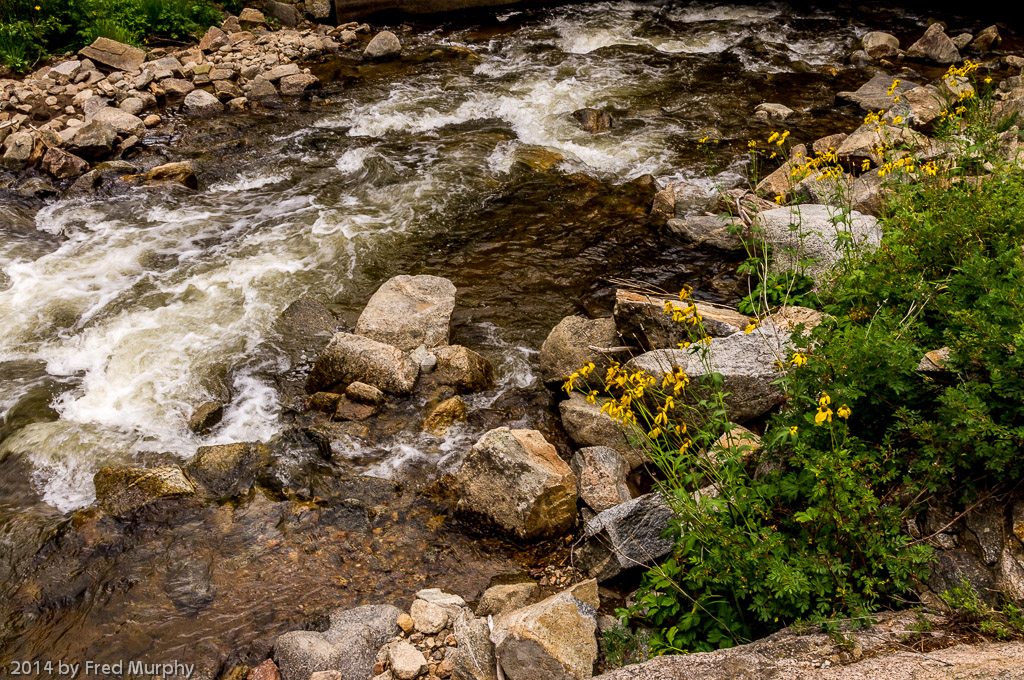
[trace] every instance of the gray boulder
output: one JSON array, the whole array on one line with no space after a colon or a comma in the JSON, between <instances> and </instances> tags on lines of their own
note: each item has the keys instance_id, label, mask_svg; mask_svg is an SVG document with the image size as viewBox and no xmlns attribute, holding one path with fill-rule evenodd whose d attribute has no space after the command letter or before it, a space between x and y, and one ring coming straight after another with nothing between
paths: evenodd
<instances>
[{"instance_id":1,"label":"gray boulder","mask_svg":"<svg viewBox=\"0 0 1024 680\"><path fill-rule=\"evenodd\" d=\"M760 103L755 108L755 118L767 121L783 121L791 117L795 112L784 105L776 103Z\"/></svg>"},{"instance_id":2,"label":"gray boulder","mask_svg":"<svg viewBox=\"0 0 1024 680\"><path fill-rule=\"evenodd\" d=\"M224 106L216 96L204 90L197 89L190 92L185 96L184 103L189 114L196 116L208 116L220 113L224 110Z\"/></svg>"},{"instance_id":3,"label":"gray boulder","mask_svg":"<svg viewBox=\"0 0 1024 680\"><path fill-rule=\"evenodd\" d=\"M278 20L282 26L290 28L296 27L302 21L302 14L294 5L276 1L277 0L267 0L264 3L264 10L266 14Z\"/></svg>"},{"instance_id":4,"label":"gray boulder","mask_svg":"<svg viewBox=\"0 0 1024 680\"><path fill-rule=\"evenodd\" d=\"M710 343L684 350L656 350L640 355L626 364L627 371L642 369L660 381L663 375L679 368L693 381L687 392L692 394L703 392L700 377L715 373L722 376L725 408L731 421L741 423L764 414L781 402L783 395L773 383L779 376L778 362L786 362L790 335L769 324L762 324L754 332L734 334L725 338L713 338Z\"/></svg>"},{"instance_id":5,"label":"gray boulder","mask_svg":"<svg viewBox=\"0 0 1024 680\"><path fill-rule=\"evenodd\" d=\"M3 155L3 163L5 167L14 170L19 170L23 168L28 164L33 152L35 146L36 140L33 134L27 131L22 131L11 134L4 141L4 145L5 151Z\"/></svg>"},{"instance_id":6,"label":"gray boulder","mask_svg":"<svg viewBox=\"0 0 1024 680\"><path fill-rule=\"evenodd\" d=\"M673 512L659 493L653 492L601 512L586 524L583 544L576 553L577 563L590 576L600 581L605 581L633 567L653 563L670 552L673 545L671 541L662 538L662 533L668 528Z\"/></svg>"},{"instance_id":7,"label":"gray boulder","mask_svg":"<svg viewBox=\"0 0 1024 680\"><path fill-rule=\"evenodd\" d=\"M572 458L570 465L577 479L579 496L590 508L599 513L632 499L626 480L629 471L626 462L618 452L609 447L588 447L579 450Z\"/></svg>"},{"instance_id":8,"label":"gray boulder","mask_svg":"<svg viewBox=\"0 0 1024 680\"><path fill-rule=\"evenodd\" d=\"M772 257L768 270L774 273L799 270L815 278L821 278L850 251L859 252L876 249L881 243L882 227L876 218L854 211L847 212L830 206L813 204L781 208L759 213L752 222L752 230L771 245Z\"/></svg>"},{"instance_id":9,"label":"gray boulder","mask_svg":"<svg viewBox=\"0 0 1024 680\"><path fill-rule=\"evenodd\" d=\"M357 321L355 333L409 352L422 344L430 348L448 344L451 316L455 305L456 287L448 280L440 277L425 275L415 276L401 275L389 279L372 296Z\"/></svg>"},{"instance_id":10,"label":"gray boulder","mask_svg":"<svg viewBox=\"0 0 1024 680\"><path fill-rule=\"evenodd\" d=\"M739 220L723 215L700 215L690 217L669 219L666 224L669 232L696 246L705 246L728 252L736 252L744 250L743 233L747 231Z\"/></svg>"},{"instance_id":11,"label":"gray boulder","mask_svg":"<svg viewBox=\"0 0 1024 680\"><path fill-rule=\"evenodd\" d=\"M457 644L455 650L453 677L457 680L497 680L497 663L494 646L490 638L490 628L486 618L476 618L467 610L463 610L455 620L453 631Z\"/></svg>"},{"instance_id":12,"label":"gray boulder","mask_svg":"<svg viewBox=\"0 0 1024 680\"><path fill-rule=\"evenodd\" d=\"M531 581L518 583L496 585L487 589L481 596L475 612L478 617L485 617L489 615L497 616L508 611L519 609L529 604L539 590L537 583Z\"/></svg>"},{"instance_id":13,"label":"gray boulder","mask_svg":"<svg viewBox=\"0 0 1024 680\"><path fill-rule=\"evenodd\" d=\"M996 25L991 25L976 34L968 46L968 50L977 53L984 53L999 45L1001 38L998 29Z\"/></svg>"},{"instance_id":14,"label":"gray boulder","mask_svg":"<svg viewBox=\"0 0 1024 680\"><path fill-rule=\"evenodd\" d=\"M370 605L346 610L337 610L331 613L329 629L323 633L310 631L295 631L283 634L274 643L273 656L280 670L282 680L308 680L311 674L318 671L335 670L340 671L343 678L368 678L372 676L378 650L401 631L396 622L402 612L396 607L389 605Z\"/></svg>"},{"instance_id":15,"label":"gray boulder","mask_svg":"<svg viewBox=\"0 0 1024 680\"><path fill-rule=\"evenodd\" d=\"M878 73L856 91L850 92L838 92L837 98L851 101L859 105L863 109L871 111L887 110L894 105L893 99L897 94L901 95L905 91L919 86L915 83L902 79L899 85L889 95L889 89L894 81L894 77L884 73Z\"/></svg>"},{"instance_id":16,"label":"gray boulder","mask_svg":"<svg viewBox=\"0 0 1024 680\"><path fill-rule=\"evenodd\" d=\"M400 42L396 35L389 31L383 31L376 34L367 45L363 53L364 58L369 59L384 59L393 58L401 55L402 47Z\"/></svg>"},{"instance_id":17,"label":"gray boulder","mask_svg":"<svg viewBox=\"0 0 1024 680\"><path fill-rule=\"evenodd\" d=\"M316 361L307 380L307 391L311 393L322 391L337 383L363 382L390 394L401 395L410 394L415 384L420 369L407 354L396 348L359 335L344 333L336 333Z\"/></svg>"},{"instance_id":18,"label":"gray boulder","mask_svg":"<svg viewBox=\"0 0 1024 680\"><path fill-rule=\"evenodd\" d=\"M539 432L532 430L514 430L504 427L487 432L462 458L450 479L450 487L457 500L456 509L460 514L485 518L510 535L520 539L530 539L562 535L571 529L576 520L577 482L571 470Z\"/></svg>"},{"instance_id":19,"label":"gray boulder","mask_svg":"<svg viewBox=\"0 0 1024 680\"><path fill-rule=\"evenodd\" d=\"M960 53L953 41L947 36L942 25L938 23L934 23L927 29L922 37L907 49L906 56L915 59L928 60L943 64L950 64L960 61Z\"/></svg>"},{"instance_id":20,"label":"gray boulder","mask_svg":"<svg viewBox=\"0 0 1024 680\"><path fill-rule=\"evenodd\" d=\"M146 57L146 52L141 49L103 37L99 37L90 45L79 51L80 56L113 69L131 73L139 70Z\"/></svg>"},{"instance_id":21,"label":"gray boulder","mask_svg":"<svg viewBox=\"0 0 1024 680\"><path fill-rule=\"evenodd\" d=\"M41 162L42 169L58 179L66 179L80 176L88 170L89 165L85 160L56 147L52 147L46 151Z\"/></svg>"},{"instance_id":22,"label":"gray boulder","mask_svg":"<svg viewBox=\"0 0 1024 680\"><path fill-rule=\"evenodd\" d=\"M541 678L552 680L582 680L592 677L598 651L596 636L596 614L599 603L597 582L591 579L535 604L499 617L491 634L504 675L510 680L534 680Z\"/></svg>"},{"instance_id":23,"label":"gray boulder","mask_svg":"<svg viewBox=\"0 0 1024 680\"><path fill-rule=\"evenodd\" d=\"M595 363L595 371L586 379L594 389L603 384L604 375L610 365L606 354L590 349L590 347L611 348L620 346L614 318L590 319L580 316L569 316L560 321L552 330L541 346L540 355L540 365L542 377L546 383L560 387L569 375L584 367L589 362Z\"/></svg>"},{"instance_id":24,"label":"gray boulder","mask_svg":"<svg viewBox=\"0 0 1024 680\"><path fill-rule=\"evenodd\" d=\"M460 345L449 345L432 350L436 363L430 376L433 383L452 387L463 393L481 391L490 388L494 381L493 367L487 359L478 353Z\"/></svg>"}]
</instances>

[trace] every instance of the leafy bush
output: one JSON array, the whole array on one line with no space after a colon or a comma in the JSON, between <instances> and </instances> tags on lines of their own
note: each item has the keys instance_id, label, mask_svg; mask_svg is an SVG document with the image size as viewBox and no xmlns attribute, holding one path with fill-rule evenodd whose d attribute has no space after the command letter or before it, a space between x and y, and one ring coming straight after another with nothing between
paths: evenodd
<instances>
[{"instance_id":1,"label":"leafy bush","mask_svg":"<svg viewBox=\"0 0 1024 680\"><path fill-rule=\"evenodd\" d=\"M882 247L868 255L851 252L815 297L826 319L811 332L793 331L794 353L779 360L790 368L778 384L786 396L782 409L770 418L757 456L747 446L715 447L716 438L729 429L719 375L692 384L681 368L660 377L614 365L601 382L593 381L591 365L571 376L566 388L583 390L593 400L606 393L605 411L628 426L658 470L660 489L674 510L672 555L644 576L636 605L619 613L628 620L657 627L650 644L655 653L701 651L745 642L796 622L848 617L863 621L880 606L891 605L921 577L932 556L925 539L913 540L901 530L936 493L968 501L982 490L1024 479L1024 212L1024 170L1005 158L1005 123L990 125L984 87L980 98L967 93L948 103L942 125L955 154L923 165L897 147L881 146L878 174L888 178ZM758 293L747 300L750 310L762 315L776 305L792 303L809 286L796 271L772 280L764 268ZM700 316L684 291L680 303L667 303L665 313L692 330L693 356L711 373ZM832 153L804 165L818 173L843 172ZM946 347L939 372L918 370L924 353ZM952 75L959 78L974 71L969 63ZM765 253L764 244L753 244L751 253Z\"/></svg>"}]
</instances>

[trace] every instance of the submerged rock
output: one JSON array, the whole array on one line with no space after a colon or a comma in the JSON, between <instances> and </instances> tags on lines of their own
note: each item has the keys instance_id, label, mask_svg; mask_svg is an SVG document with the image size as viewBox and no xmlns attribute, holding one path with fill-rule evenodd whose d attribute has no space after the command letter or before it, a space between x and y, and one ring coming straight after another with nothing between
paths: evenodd
<instances>
[{"instance_id":1,"label":"submerged rock","mask_svg":"<svg viewBox=\"0 0 1024 680\"><path fill-rule=\"evenodd\" d=\"M464 400L457 395L443 401L433 408L425 419L422 425L423 430L438 437L443 437L454 423L467 420L467 408Z\"/></svg>"},{"instance_id":2,"label":"submerged rock","mask_svg":"<svg viewBox=\"0 0 1024 680\"><path fill-rule=\"evenodd\" d=\"M596 636L596 614L599 603L597 582L591 579L533 605L508 613L497 620L491 636L504 674L510 680L535 680L539 678L554 680L582 680L592 677L598 651Z\"/></svg>"},{"instance_id":3,"label":"submerged rock","mask_svg":"<svg viewBox=\"0 0 1024 680\"><path fill-rule=\"evenodd\" d=\"M225 500L244 494L251 488L262 471L269 464L270 454L269 449L261 443L234 443L229 444L199 447L193 458L184 466L184 472L193 483L214 498Z\"/></svg>"},{"instance_id":4,"label":"submerged rock","mask_svg":"<svg viewBox=\"0 0 1024 680\"><path fill-rule=\"evenodd\" d=\"M558 536L570 530L576 520L577 482L571 470L539 432L532 430L513 430L503 427L488 432L464 455L451 479L451 488L457 500L456 510L461 514L484 517L502 530L519 539L529 539Z\"/></svg>"},{"instance_id":5,"label":"submerged rock","mask_svg":"<svg viewBox=\"0 0 1024 680\"><path fill-rule=\"evenodd\" d=\"M607 112L591 108L583 108L573 112L572 116L582 130L589 132L602 132L610 130L613 126L613 119Z\"/></svg>"},{"instance_id":6,"label":"submerged rock","mask_svg":"<svg viewBox=\"0 0 1024 680\"><path fill-rule=\"evenodd\" d=\"M342 332L335 334L314 365L307 380L307 392L319 392L337 383L347 384L358 381L371 385L387 393L399 395L410 394L415 384L419 370L407 354L396 348L362 336Z\"/></svg>"},{"instance_id":7,"label":"submerged rock","mask_svg":"<svg viewBox=\"0 0 1024 680\"><path fill-rule=\"evenodd\" d=\"M67 179L77 177L86 172L89 166L87 161L59 148L54 147L47 150L41 161L41 169L58 179Z\"/></svg>"},{"instance_id":8,"label":"submerged rock","mask_svg":"<svg viewBox=\"0 0 1024 680\"><path fill-rule=\"evenodd\" d=\"M415 276L401 275L389 279L372 296L357 321L355 333L406 351L414 350L421 345L430 348L449 344L450 320L455 304L456 288L448 279L425 275Z\"/></svg>"},{"instance_id":9,"label":"submerged rock","mask_svg":"<svg viewBox=\"0 0 1024 680\"><path fill-rule=\"evenodd\" d=\"M482 391L490 388L494 381L493 367L486 358L474 351L460 345L449 345L432 350L437 362L430 376L431 380L434 384L449 386L462 393Z\"/></svg>"},{"instance_id":10,"label":"submerged rock","mask_svg":"<svg viewBox=\"0 0 1024 680\"><path fill-rule=\"evenodd\" d=\"M207 432L221 421L224 411L224 404L219 401L210 401L202 404L194 411L189 420L188 427L194 433L199 434L203 434Z\"/></svg>"},{"instance_id":11,"label":"submerged rock","mask_svg":"<svg viewBox=\"0 0 1024 680\"><path fill-rule=\"evenodd\" d=\"M179 467L138 468L134 467L107 467L102 469L94 476L97 504L110 515L121 518L127 517L139 509L159 499L194 495L195 489Z\"/></svg>"}]
</instances>

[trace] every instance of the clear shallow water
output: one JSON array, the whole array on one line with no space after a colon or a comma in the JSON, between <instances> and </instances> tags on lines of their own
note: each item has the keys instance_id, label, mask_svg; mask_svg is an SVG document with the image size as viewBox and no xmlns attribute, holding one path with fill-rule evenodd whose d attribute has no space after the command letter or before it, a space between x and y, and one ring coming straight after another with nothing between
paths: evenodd
<instances>
[{"instance_id":1,"label":"clear shallow water","mask_svg":"<svg viewBox=\"0 0 1024 680\"><path fill-rule=\"evenodd\" d=\"M756 103L775 100L799 111L789 127L796 142L855 127L857 111L830 112L834 91L853 88L868 77L841 64L857 37L871 28L856 18L786 6L610 2L499 13L497 20L401 33L408 52L402 63L366 66L348 62L321 66L330 103L255 116L185 124L151 143L151 152L199 162L199 192L123 191L102 198L57 200L35 212L13 204L0 207L0 584L11 627L0 624L0 658L54 648L68 654L172 651L207 645L213 657L300 621L299 604L319 610L413 590L425 580L480 589L494 573L522 563L518 555L424 528L426 510L410 502L386 559L362 559L380 548L373 540L336 538L331 512L260 499L198 515L189 524L138 535L130 546L84 519L81 534L51 549L76 556L36 576L32 555L67 513L93 502L92 474L107 464L184 461L202 444L271 439L291 417L273 376L288 367L264 346L282 309L302 295L328 303L343 329L352 326L367 299L384 280L402 273L446 275L459 288L452 340L483 352L497 367L498 387L469 398L471 419L441 440L410 429L343 438L334 444L334 469L412 481L427 479L444 456L468 446L487 428L504 425L540 428L558 442L550 397L537 382L538 349L550 329L567 313L609 314L617 279L630 279L672 290L686 283L714 301L735 299L734 263L665 238L647 220L651 189L642 176L732 186L743 178L746 139L771 132L750 116ZM168 601L167 563L198 564L218 594L200 611ZM221 390L217 376L225 376L232 396L221 425L203 438L185 427L191 411ZM609 109L617 122L612 132L594 135L579 130L569 114L584 106ZM711 127L722 140L709 161L694 145ZM342 555L307 548L310 542L346 546Z\"/></svg>"}]
</instances>

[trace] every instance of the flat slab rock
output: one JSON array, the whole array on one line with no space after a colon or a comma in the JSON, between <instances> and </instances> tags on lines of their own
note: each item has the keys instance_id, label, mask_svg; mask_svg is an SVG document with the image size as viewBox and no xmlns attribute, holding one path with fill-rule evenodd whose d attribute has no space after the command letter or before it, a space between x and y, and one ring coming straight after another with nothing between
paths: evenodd
<instances>
[{"instance_id":1,"label":"flat slab rock","mask_svg":"<svg viewBox=\"0 0 1024 680\"><path fill-rule=\"evenodd\" d=\"M100 36L92 44L79 51L80 55L93 61L111 68L128 72L138 71L147 56L144 50Z\"/></svg>"},{"instance_id":2,"label":"flat slab rock","mask_svg":"<svg viewBox=\"0 0 1024 680\"><path fill-rule=\"evenodd\" d=\"M456 287L448 280L440 277L425 275L416 276L400 275L390 279L381 286L370 299L359 318L355 330L356 334L408 351L423 345L429 348L447 344L449 339L450 319L455 305Z\"/></svg>"}]
</instances>

